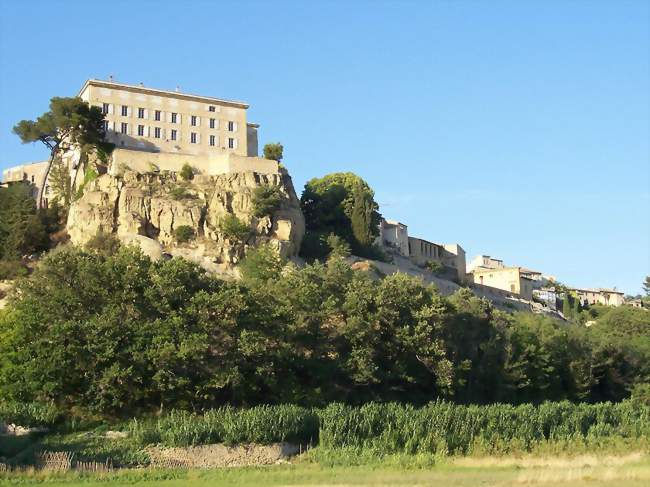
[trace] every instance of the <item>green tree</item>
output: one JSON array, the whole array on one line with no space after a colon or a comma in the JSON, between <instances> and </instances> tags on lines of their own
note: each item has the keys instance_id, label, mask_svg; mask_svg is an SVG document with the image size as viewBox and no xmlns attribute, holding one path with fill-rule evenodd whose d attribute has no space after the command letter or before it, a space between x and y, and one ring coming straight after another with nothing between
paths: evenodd
<instances>
[{"instance_id":1,"label":"green tree","mask_svg":"<svg viewBox=\"0 0 650 487\"><path fill-rule=\"evenodd\" d=\"M194 176L194 172L191 166L187 163L184 163L182 167L180 172L180 176L183 180L187 181L192 180Z\"/></svg>"},{"instance_id":2,"label":"green tree","mask_svg":"<svg viewBox=\"0 0 650 487\"><path fill-rule=\"evenodd\" d=\"M252 195L253 215L259 218L270 215L275 211L279 209L284 198L282 191L278 186L271 186L263 185L255 188Z\"/></svg>"},{"instance_id":3,"label":"green tree","mask_svg":"<svg viewBox=\"0 0 650 487\"><path fill-rule=\"evenodd\" d=\"M193 239L195 235L195 231L191 226L185 225L180 225L174 229L174 237L178 243L185 243Z\"/></svg>"},{"instance_id":4,"label":"green tree","mask_svg":"<svg viewBox=\"0 0 650 487\"><path fill-rule=\"evenodd\" d=\"M279 278L286 261L282 259L277 250L270 245L266 244L249 250L239 266L242 277L246 283L255 283L264 284L269 280Z\"/></svg>"},{"instance_id":5,"label":"green tree","mask_svg":"<svg viewBox=\"0 0 650 487\"><path fill-rule=\"evenodd\" d=\"M24 255L44 250L49 247L49 239L46 227L43 222L42 216L46 216L49 214L38 212L32 194L32 188L26 184L17 184L4 188L0 188L0 259L14 260Z\"/></svg>"},{"instance_id":6,"label":"green tree","mask_svg":"<svg viewBox=\"0 0 650 487\"><path fill-rule=\"evenodd\" d=\"M379 232L378 227L381 216L378 212L378 206L374 199L374 193L364 180L352 173L333 173L320 178L315 178L307 182L301 198L301 208L305 216L307 232L306 242L322 240L330 233L338 235L349 243L354 253L364 256L372 253L371 244ZM317 257L309 254L303 251L303 255L307 257Z\"/></svg>"},{"instance_id":7,"label":"green tree","mask_svg":"<svg viewBox=\"0 0 650 487\"><path fill-rule=\"evenodd\" d=\"M278 162L282 161L283 155L283 148L282 144L278 142L279 143L272 143L266 144L263 148L264 159L274 160Z\"/></svg>"},{"instance_id":8,"label":"green tree","mask_svg":"<svg viewBox=\"0 0 650 487\"><path fill-rule=\"evenodd\" d=\"M104 127L104 115L99 107L91 106L79 97L67 98L55 97L50 100L50 109L35 120L22 120L13 127L13 132L18 135L23 143L42 142L50 151L50 159L39 192L39 207L43 206L42 202L44 190L54 160L73 145L77 145L83 148L94 147L101 145L105 136Z\"/></svg>"},{"instance_id":9,"label":"green tree","mask_svg":"<svg viewBox=\"0 0 650 487\"><path fill-rule=\"evenodd\" d=\"M650 297L650 276L646 276L645 280L643 284L643 288L646 295L646 296Z\"/></svg>"},{"instance_id":10,"label":"green tree","mask_svg":"<svg viewBox=\"0 0 650 487\"><path fill-rule=\"evenodd\" d=\"M226 238L235 242L244 243L248 238L251 231L249 225L242 221L235 214L226 214L219 220L219 230Z\"/></svg>"}]
</instances>

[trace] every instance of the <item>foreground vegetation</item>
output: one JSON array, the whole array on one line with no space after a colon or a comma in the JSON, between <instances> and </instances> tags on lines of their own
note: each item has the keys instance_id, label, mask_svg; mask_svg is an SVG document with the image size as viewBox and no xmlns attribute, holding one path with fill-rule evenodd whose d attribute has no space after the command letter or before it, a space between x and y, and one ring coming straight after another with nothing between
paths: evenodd
<instances>
[{"instance_id":1,"label":"foreground vegetation","mask_svg":"<svg viewBox=\"0 0 650 487\"><path fill-rule=\"evenodd\" d=\"M5 474L2 485L26 485L43 483L51 487L60 486L71 487L75 486L134 485L177 487L286 486L328 485L349 486L377 485L394 486L433 485L465 487L473 487L477 485L504 486L523 485L613 487L643 487L650 481L650 459L636 454L611 457L580 456L572 458L533 458L503 459L485 458L481 459L451 460L433 465L404 463L403 459L396 457L387 462L363 466L342 466L330 467L307 461L296 464L258 468L235 468L216 470L131 470L99 474L51 473Z\"/></svg>"},{"instance_id":2,"label":"foreground vegetation","mask_svg":"<svg viewBox=\"0 0 650 487\"><path fill-rule=\"evenodd\" d=\"M0 455L10 465L35 465L40 451L65 451L74 453L79 461L109 462L117 467L149 465L147 446L179 447L221 443L236 445L253 443L264 445L283 441L314 448L311 458L321 464L366 464L396 455L411 459L438 459L460 455L494 455L536 453L566 453L650 451L650 406L629 400L620 403L580 404L561 402L514 406L503 404L466 406L443 402L435 402L419 408L399 403L370 403L359 407L336 403L323 408L305 408L293 405L261 406L245 409L224 407L195 414L184 411L171 411L157 418L140 418L110 424L103 421L94 423L72 422L44 407L32 405L5 405L0 411L0 422L9 423L19 421L28 426L47 426L51 432L22 437L0 437ZM105 435L109 429L116 430L122 434Z\"/></svg>"}]
</instances>

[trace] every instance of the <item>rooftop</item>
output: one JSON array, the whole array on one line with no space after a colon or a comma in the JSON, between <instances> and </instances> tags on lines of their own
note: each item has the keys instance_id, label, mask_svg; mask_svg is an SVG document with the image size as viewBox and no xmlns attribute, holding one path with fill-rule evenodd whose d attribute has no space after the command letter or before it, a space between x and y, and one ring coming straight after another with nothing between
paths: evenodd
<instances>
[{"instance_id":1,"label":"rooftop","mask_svg":"<svg viewBox=\"0 0 650 487\"><path fill-rule=\"evenodd\" d=\"M158 96L172 97L182 99L200 101L210 103L216 103L244 109L249 108L249 104L240 101L228 100L212 97L197 95L175 91L164 90L146 87L142 85L133 85L111 81L107 81L94 79L89 79L84 84L79 92L79 97L90 85L113 89L118 89L148 94Z\"/></svg>"}]
</instances>

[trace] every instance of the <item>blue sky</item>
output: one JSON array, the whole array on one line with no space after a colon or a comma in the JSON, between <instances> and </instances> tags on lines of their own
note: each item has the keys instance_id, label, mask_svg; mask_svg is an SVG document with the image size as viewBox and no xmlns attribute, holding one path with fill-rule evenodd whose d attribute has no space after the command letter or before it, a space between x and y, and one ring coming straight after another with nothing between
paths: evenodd
<instances>
[{"instance_id":1,"label":"blue sky","mask_svg":"<svg viewBox=\"0 0 650 487\"><path fill-rule=\"evenodd\" d=\"M470 258L481 253L555 275L566 284L588 287L615 287L636 295L650 269L650 14L648 1L563 1L263 2L56 2L4 0L0 5L0 168L46 157L42 147L22 145L10 129L17 120L34 117L46 110L50 96L74 96L86 78L112 75L119 81L157 87L250 102L249 119L261 124L260 142L281 141L298 194L309 178L337 171L353 171L366 179L375 190L383 215L407 223L410 234L438 242L460 242Z\"/></svg>"}]
</instances>

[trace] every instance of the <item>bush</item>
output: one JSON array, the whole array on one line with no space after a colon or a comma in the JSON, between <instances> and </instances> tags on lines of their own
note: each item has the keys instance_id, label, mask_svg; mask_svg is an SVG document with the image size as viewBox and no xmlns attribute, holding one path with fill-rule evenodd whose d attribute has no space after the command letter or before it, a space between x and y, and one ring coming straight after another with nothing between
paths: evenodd
<instances>
[{"instance_id":1,"label":"bush","mask_svg":"<svg viewBox=\"0 0 650 487\"><path fill-rule=\"evenodd\" d=\"M18 260L0 260L0 280L8 280L27 275L28 271L26 267Z\"/></svg>"},{"instance_id":2,"label":"bush","mask_svg":"<svg viewBox=\"0 0 650 487\"><path fill-rule=\"evenodd\" d=\"M430 260L426 262L424 267L428 270L434 274L439 274L443 272L444 271L444 267L440 262Z\"/></svg>"},{"instance_id":3,"label":"bush","mask_svg":"<svg viewBox=\"0 0 650 487\"><path fill-rule=\"evenodd\" d=\"M81 185L77 189L75 196L75 200L79 199L83 196L86 186L97 178L99 174L96 169L92 168L87 168L84 174L84 179Z\"/></svg>"},{"instance_id":4,"label":"bush","mask_svg":"<svg viewBox=\"0 0 650 487\"><path fill-rule=\"evenodd\" d=\"M265 159L274 160L278 162L282 161L283 155L283 148L282 144L278 143L269 143L264 146L263 151L264 157Z\"/></svg>"},{"instance_id":5,"label":"bush","mask_svg":"<svg viewBox=\"0 0 650 487\"><path fill-rule=\"evenodd\" d=\"M191 199L195 199L197 195L191 194L193 193L188 192L186 188L182 186L176 186L170 190L169 194L171 198L178 201L182 200Z\"/></svg>"},{"instance_id":6,"label":"bush","mask_svg":"<svg viewBox=\"0 0 650 487\"><path fill-rule=\"evenodd\" d=\"M220 219L219 226L219 230L224 236L226 238L232 241L242 243L246 241L250 234L250 226L232 214L227 214Z\"/></svg>"},{"instance_id":7,"label":"bush","mask_svg":"<svg viewBox=\"0 0 650 487\"><path fill-rule=\"evenodd\" d=\"M193 179L194 175L194 173L192 167L187 163L185 163L182 167L181 171L180 172L180 176L183 180L188 181Z\"/></svg>"},{"instance_id":8,"label":"bush","mask_svg":"<svg viewBox=\"0 0 650 487\"><path fill-rule=\"evenodd\" d=\"M120 241L115 234L98 231L86 244L86 248L100 253L109 256L115 255L118 251L121 245Z\"/></svg>"},{"instance_id":9,"label":"bush","mask_svg":"<svg viewBox=\"0 0 650 487\"><path fill-rule=\"evenodd\" d=\"M185 243L193 239L195 235L194 229L187 225L181 225L174 229L174 237L178 243Z\"/></svg>"},{"instance_id":10,"label":"bush","mask_svg":"<svg viewBox=\"0 0 650 487\"><path fill-rule=\"evenodd\" d=\"M25 427L52 426L63 418L61 411L51 404L30 403L20 402L4 402L0 401L0 424L13 424Z\"/></svg>"},{"instance_id":11,"label":"bush","mask_svg":"<svg viewBox=\"0 0 650 487\"><path fill-rule=\"evenodd\" d=\"M265 186L258 186L253 192L252 198L253 212L254 216L260 218L271 214L278 209L279 209L284 196L280 188L276 186Z\"/></svg>"},{"instance_id":12,"label":"bush","mask_svg":"<svg viewBox=\"0 0 650 487\"><path fill-rule=\"evenodd\" d=\"M278 278L285 263L277 251L267 244L248 250L245 257L239 266L242 277L246 282L251 282L258 281L265 282L271 279Z\"/></svg>"}]
</instances>

